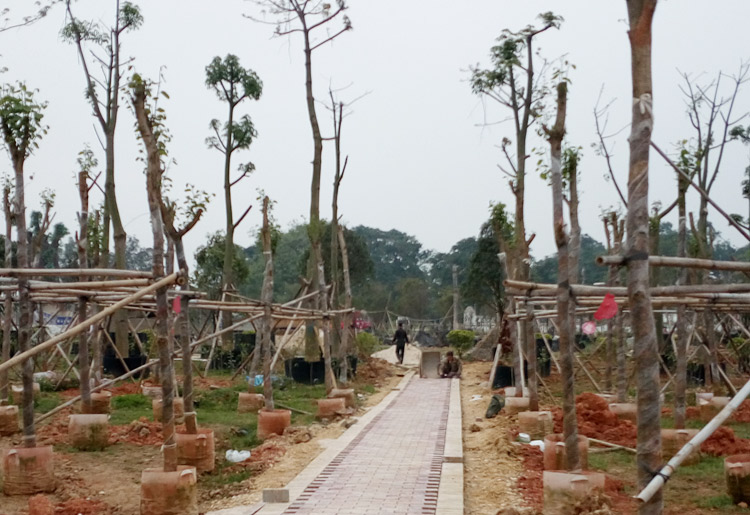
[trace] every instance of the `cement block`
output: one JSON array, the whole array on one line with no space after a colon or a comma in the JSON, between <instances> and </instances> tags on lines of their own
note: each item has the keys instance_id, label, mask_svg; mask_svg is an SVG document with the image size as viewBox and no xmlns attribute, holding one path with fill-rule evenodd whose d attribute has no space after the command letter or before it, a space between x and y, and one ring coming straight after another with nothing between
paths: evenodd
<instances>
[{"instance_id":1,"label":"cement block","mask_svg":"<svg viewBox=\"0 0 750 515\"><path fill-rule=\"evenodd\" d=\"M289 490L287 489L263 489L263 502L270 503L289 503L290 499Z\"/></svg>"},{"instance_id":2,"label":"cement block","mask_svg":"<svg viewBox=\"0 0 750 515\"><path fill-rule=\"evenodd\" d=\"M438 369L441 359L441 355L440 351L428 350L424 350L421 352L420 363L420 377L425 378L439 378Z\"/></svg>"}]
</instances>

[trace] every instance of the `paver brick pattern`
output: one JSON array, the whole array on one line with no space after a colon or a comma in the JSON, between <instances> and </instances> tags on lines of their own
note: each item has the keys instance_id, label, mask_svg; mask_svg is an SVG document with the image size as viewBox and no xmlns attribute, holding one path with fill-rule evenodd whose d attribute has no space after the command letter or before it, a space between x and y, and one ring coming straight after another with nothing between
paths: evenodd
<instances>
[{"instance_id":1,"label":"paver brick pattern","mask_svg":"<svg viewBox=\"0 0 750 515\"><path fill-rule=\"evenodd\" d=\"M436 510L449 407L450 381L438 379L412 379L386 410L372 420L364 430L336 457L286 510L284 514L327 515L335 514L364 515L434 514Z\"/></svg>"}]
</instances>

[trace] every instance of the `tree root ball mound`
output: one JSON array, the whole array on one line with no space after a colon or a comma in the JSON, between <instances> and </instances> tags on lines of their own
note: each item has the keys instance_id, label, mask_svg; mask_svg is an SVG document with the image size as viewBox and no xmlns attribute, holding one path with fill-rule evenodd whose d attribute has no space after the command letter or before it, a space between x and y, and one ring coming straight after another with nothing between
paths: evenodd
<instances>
[{"instance_id":1,"label":"tree root ball mound","mask_svg":"<svg viewBox=\"0 0 750 515\"><path fill-rule=\"evenodd\" d=\"M133 421L129 424L120 426L110 426L110 443L127 443L137 445L157 445L163 443L163 437L161 423L151 421L145 417L141 417L137 420Z\"/></svg>"},{"instance_id":2,"label":"tree root ball mound","mask_svg":"<svg viewBox=\"0 0 750 515\"><path fill-rule=\"evenodd\" d=\"M55 507L47 496L39 494L29 498L29 515L55 515Z\"/></svg>"},{"instance_id":3,"label":"tree root ball mound","mask_svg":"<svg viewBox=\"0 0 750 515\"><path fill-rule=\"evenodd\" d=\"M56 515L101 515L111 512L108 506L104 503L100 501L78 498L80 499L72 499L61 503L56 506L54 513Z\"/></svg>"},{"instance_id":4,"label":"tree root ball mound","mask_svg":"<svg viewBox=\"0 0 750 515\"><path fill-rule=\"evenodd\" d=\"M750 400L746 400L740 405L733 415L733 419L737 422L744 423L750 423Z\"/></svg>"},{"instance_id":5,"label":"tree root ball mound","mask_svg":"<svg viewBox=\"0 0 750 515\"><path fill-rule=\"evenodd\" d=\"M628 420L620 420L609 408L606 400L592 393L585 392L576 397L576 408L579 434L589 437L629 447L635 447L637 439L637 433L636 426ZM560 434L563 429L562 418L562 410L555 407L553 411L555 422L554 431Z\"/></svg>"},{"instance_id":6,"label":"tree root ball mound","mask_svg":"<svg viewBox=\"0 0 750 515\"><path fill-rule=\"evenodd\" d=\"M378 382L386 379L394 374L393 370L387 361L372 357L363 362L358 363L356 376L358 380Z\"/></svg>"},{"instance_id":7,"label":"tree root ball mound","mask_svg":"<svg viewBox=\"0 0 750 515\"><path fill-rule=\"evenodd\" d=\"M724 456L728 455L750 453L750 440L736 437L732 428L720 427L701 445L701 452L714 456Z\"/></svg>"},{"instance_id":8,"label":"tree root ball mound","mask_svg":"<svg viewBox=\"0 0 750 515\"><path fill-rule=\"evenodd\" d=\"M521 447L519 452L523 459L524 473L518 479L518 488L527 505L532 508L539 510L543 509L544 499L542 476L544 468L544 460L542 451L536 447L525 445Z\"/></svg>"}]
</instances>

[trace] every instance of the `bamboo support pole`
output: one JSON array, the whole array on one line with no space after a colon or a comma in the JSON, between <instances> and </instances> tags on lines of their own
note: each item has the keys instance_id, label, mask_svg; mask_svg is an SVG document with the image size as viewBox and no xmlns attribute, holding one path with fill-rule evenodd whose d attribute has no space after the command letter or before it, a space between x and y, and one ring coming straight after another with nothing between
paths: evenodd
<instances>
[{"instance_id":1,"label":"bamboo support pole","mask_svg":"<svg viewBox=\"0 0 750 515\"><path fill-rule=\"evenodd\" d=\"M675 296L692 294L731 293L737 293L750 292L750 283L733 283L729 284L674 285L650 287L649 291L652 296ZM549 283L539 283L511 280L505 280L504 285L508 290L508 292L518 296L525 296L554 297L557 286ZM625 298L627 294L627 287L614 287L573 284L570 288L576 297L597 296L603 296L608 293ZM541 302L545 299L534 300L535 303Z\"/></svg>"},{"instance_id":2,"label":"bamboo support pole","mask_svg":"<svg viewBox=\"0 0 750 515\"><path fill-rule=\"evenodd\" d=\"M160 280L132 295L103 310L86 320L81 322L67 331L56 336L24 352L18 354L7 361L0 364L0 372L11 368L69 338L77 335L92 325L105 318L116 311L125 307L129 304L158 289L172 284L178 280L180 274L174 273Z\"/></svg>"},{"instance_id":3,"label":"bamboo support pole","mask_svg":"<svg viewBox=\"0 0 750 515\"><path fill-rule=\"evenodd\" d=\"M750 272L750 262L745 262L723 261L693 258L687 258L660 256L649 256L648 260L649 266L664 267L674 267L743 272ZM626 258L622 256L597 256L596 263L601 266L624 266L626 263Z\"/></svg>"},{"instance_id":4,"label":"bamboo support pole","mask_svg":"<svg viewBox=\"0 0 750 515\"><path fill-rule=\"evenodd\" d=\"M128 318L127 323L128 327L132 334L141 354L145 352L143 344L136 330L133 326L130 320Z\"/></svg>"},{"instance_id":5,"label":"bamboo support pole","mask_svg":"<svg viewBox=\"0 0 750 515\"><path fill-rule=\"evenodd\" d=\"M748 381L723 409L708 423L688 442L679 451L651 480L648 484L635 498L644 503L649 501L662 487L672 474L688 456L712 435L732 414L750 394L750 381Z\"/></svg>"},{"instance_id":6,"label":"bamboo support pole","mask_svg":"<svg viewBox=\"0 0 750 515\"><path fill-rule=\"evenodd\" d=\"M0 276L13 277L47 276L58 277L68 277L85 275L86 276L105 276L114 277L143 278L152 279L152 273L145 271L139 271L116 269L94 268L96 269L63 269L31 268L0 268Z\"/></svg>"},{"instance_id":7,"label":"bamboo support pole","mask_svg":"<svg viewBox=\"0 0 750 515\"><path fill-rule=\"evenodd\" d=\"M502 351L502 344L497 344L492 366L492 368L490 372L488 388L492 390L499 360L500 355Z\"/></svg>"},{"instance_id":8,"label":"bamboo support pole","mask_svg":"<svg viewBox=\"0 0 750 515\"><path fill-rule=\"evenodd\" d=\"M30 287L32 291L37 290L83 289L85 290L92 289L98 289L96 290L126 287L130 289L137 287L144 287L149 285L150 279L145 279L131 278L133 279L121 280L103 281L75 282L57 283L42 281L30 281Z\"/></svg>"},{"instance_id":9,"label":"bamboo support pole","mask_svg":"<svg viewBox=\"0 0 750 515\"><path fill-rule=\"evenodd\" d=\"M289 329L292 326L288 324L285 334L282 338L281 342L278 346L271 362L271 370L273 370L280 355L284 347L304 326L300 325L293 331L291 335L288 335Z\"/></svg>"},{"instance_id":10,"label":"bamboo support pole","mask_svg":"<svg viewBox=\"0 0 750 515\"><path fill-rule=\"evenodd\" d=\"M126 372L129 372L130 370L121 353L117 346L110 336L109 331L104 331L104 335L109 344L113 349L117 358L123 366Z\"/></svg>"},{"instance_id":11,"label":"bamboo support pole","mask_svg":"<svg viewBox=\"0 0 750 515\"><path fill-rule=\"evenodd\" d=\"M631 448L624 446L597 439L588 436L589 441L594 443L608 447L614 450L623 450L635 454L637 453L636 449Z\"/></svg>"},{"instance_id":12,"label":"bamboo support pole","mask_svg":"<svg viewBox=\"0 0 750 515\"><path fill-rule=\"evenodd\" d=\"M551 346L549 343L544 330L542 328L539 319L540 318L536 318L536 323L541 335L548 352L558 372L558 373L562 374L562 370L560 365L552 350Z\"/></svg>"}]
</instances>

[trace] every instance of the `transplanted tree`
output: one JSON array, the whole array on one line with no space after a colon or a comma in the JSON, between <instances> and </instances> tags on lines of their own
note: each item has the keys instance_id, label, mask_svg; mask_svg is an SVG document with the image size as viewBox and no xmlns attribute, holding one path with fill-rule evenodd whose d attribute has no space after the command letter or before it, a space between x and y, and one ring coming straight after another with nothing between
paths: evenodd
<instances>
[{"instance_id":1,"label":"transplanted tree","mask_svg":"<svg viewBox=\"0 0 750 515\"><path fill-rule=\"evenodd\" d=\"M39 103L34 96L34 91L30 90L23 84L3 86L0 92L0 127L4 144L10 156L14 171L15 181L15 197L13 203L13 211L17 234L17 259L19 268L28 268L30 264L25 213L25 186L24 167L26 160L38 146L39 141L47 131L42 121L46 103ZM28 447L36 447L34 424L33 379L34 364L32 359L28 359L23 362L22 378L23 384L23 423L24 445ZM18 277L19 297L18 344L20 354L27 351L30 345L30 330L32 322L32 306L28 278Z\"/></svg>"},{"instance_id":2,"label":"transplanted tree","mask_svg":"<svg viewBox=\"0 0 750 515\"><path fill-rule=\"evenodd\" d=\"M175 202L162 195L160 207L164 228L168 237L173 244L179 268L185 278L189 277L189 265L184 249L183 238L199 221L210 199L209 195L202 191L195 190L191 185L185 189L192 194L186 200L184 206L178 207ZM182 353L182 363L191 363L192 357L190 337L189 306L190 297L186 295L179 295L179 308L175 322L176 331L178 335ZM193 389L192 368L189 364L183 367L183 398L186 430L190 434L197 434L197 421L193 401ZM181 226L177 224L177 219L180 214L185 221ZM189 290L189 285L186 281L182 288Z\"/></svg>"},{"instance_id":3,"label":"transplanted tree","mask_svg":"<svg viewBox=\"0 0 750 515\"><path fill-rule=\"evenodd\" d=\"M63 40L75 43L84 73L86 85L85 93L103 136L99 138L103 145L106 157L105 172L103 227L101 265L108 267L109 233L111 222L114 244L114 267L120 269L126 269L126 243L127 237L120 213L115 188L115 138L122 87L121 82L124 72L134 59L122 59L121 37L124 33L135 30L141 26L143 19L139 7L131 2L115 1L115 17L113 26L104 27L95 22L79 20L74 16L71 0L65 0L69 21L62 31ZM116 343L121 353L127 353L128 343L127 315L125 311L119 311L114 318L115 323ZM98 66L101 78L97 78L91 69L91 65Z\"/></svg>"},{"instance_id":4,"label":"transplanted tree","mask_svg":"<svg viewBox=\"0 0 750 515\"><path fill-rule=\"evenodd\" d=\"M700 258L712 259L715 234L708 220L708 198L723 163L727 147L742 127L737 123L748 114L743 112L738 116L735 112L739 95L743 86L750 78L750 63L745 62L741 64L736 76L729 76L720 71L715 80L707 84L699 83L687 74L683 73L684 84L682 91L686 98L689 120L695 132L692 139L682 143L680 155L680 167L707 195L700 196L697 221L691 212L688 217L690 229L695 243L693 254ZM718 370L718 340L714 329L715 323L713 310L705 309L703 320L704 339L709 349L706 362L707 368L706 379L708 385L721 380ZM698 284L708 281L708 270L697 273L693 279ZM686 190L688 186L685 177L679 176L678 185ZM730 87L725 91L722 84L722 80L730 80Z\"/></svg>"},{"instance_id":5,"label":"transplanted tree","mask_svg":"<svg viewBox=\"0 0 750 515\"><path fill-rule=\"evenodd\" d=\"M543 102L549 90L544 84L544 65L538 72L534 66L534 58L537 54L533 46L534 38L551 28L559 28L563 18L549 11L539 15L540 27L528 26L517 33L505 29L498 39L498 44L491 48L490 56L492 68L482 69L477 66L472 68L471 84L474 93L494 101L510 111L515 133L515 158L508 149L511 144L511 139L503 138L501 147L511 169L500 168L508 176L511 190L515 197L513 242L506 242L506 247L513 249L506 254L508 270L513 279L528 281L530 274L529 246L535 235L527 238L524 218L527 148L529 129L543 114ZM522 334L524 344L534 333L524 320Z\"/></svg>"},{"instance_id":6,"label":"transplanted tree","mask_svg":"<svg viewBox=\"0 0 750 515\"><path fill-rule=\"evenodd\" d=\"M565 445L566 465L569 470L576 470L580 468L580 458L578 446L577 421L575 402L573 358L573 346L575 333L572 328L574 311L570 307L570 276L573 269L569 262L569 235L566 231L563 210L562 161L562 142L565 132L565 122L567 103L567 82L562 82L558 85L557 112L555 124L548 132L551 149L551 164L550 169L553 197L553 226L558 255L557 322L559 326L561 372L563 384L563 430Z\"/></svg>"},{"instance_id":7,"label":"transplanted tree","mask_svg":"<svg viewBox=\"0 0 750 515\"><path fill-rule=\"evenodd\" d=\"M232 156L235 151L249 148L257 133L249 115L245 115L237 120L235 110L240 103L247 99L259 99L262 93L262 83L254 71L242 67L237 56L229 54L222 60L218 55L206 68L206 86L215 92L219 99L227 104L228 114L226 123L222 125L218 119L213 119L209 125L215 134L207 139L208 145L224 154L224 164L223 177L226 220L224 237L225 249L222 274L222 294L236 293L237 289L233 272L234 242L234 232L252 208L250 204L236 221L233 213L232 188L249 175L255 169L251 162L240 164L238 177L232 178ZM232 313L225 310L222 314L222 327L229 327L232 323ZM225 333L222 340L225 347L232 344L232 333Z\"/></svg>"},{"instance_id":8,"label":"transplanted tree","mask_svg":"<svg viewBox=\"0 0 750 515\"><path fill-rule=\"evenodd\" d=\"M322 272L324 260L321 247L320 196L323 139L318 120L314 95L312 75L312 58L313 52L352 28L350 20L344 13L348 8L344 0L337 0L334 7L326 0L255 0L256 4L275 17L276 36L284 36L298 33L302 35L306 78L305 84L307 109L313 138L313 150L309 234L312 252L309 274L313 279L312 283L319 291L318 307L325 310L328 305L328 292ZM323 328L324 338L324 359L326 363L326 387L329 391L335 386L333 374L330 364L330 346L328 325L324 322ZM341 19L341 28L331 30L331 25ZM316 39L317 33L323 33L320 38ZM307 334L316 334L309 330Z\"/></svg>"},{"instance_id":9,"label":"transplanted tree","mask_svg":"<svg viewBox=\"0 0 750 515\"><path fill-rule=\"evenodd\" d=\"M164 263L164 228L161 209L162 203L162 181L164 170L162 159L166 154L163 123L164 119L163 112L149 102L152 98L152 85L136 74L131 81L131 100L136 116L138 130L146 152L146 187L154 245L152 275L158 280L165 276ZM164 472L177 471L177 456L173 399L176 393L173 388L173 364L168 337L168 316L167 287L162 287L156 291L156 317L155 326L160 365L160 374L162 378L162 428L164 436Z\"/></svg>"},{"instance_id":10,"label":"transplanted tree","mask_svg":"<svg viewBox=\"0 0 750 515\"><path fill-rule=\"evenodd\" d=\"M649 212L648 194L649 186L649 146L653 130L652 41L652 22L658 0L627 0L632 74L632 121L629 141L630 149L628 192L628 208L626 221L627 285L634 341L637 393L637 455L638 487L645 487L662 464L661 439L661 418L659 370L659 359L649 286ZM648 502L640 503L639 515L661 514L662 510L662 493L660 489Z\"/></svg>"}]
</instances>

